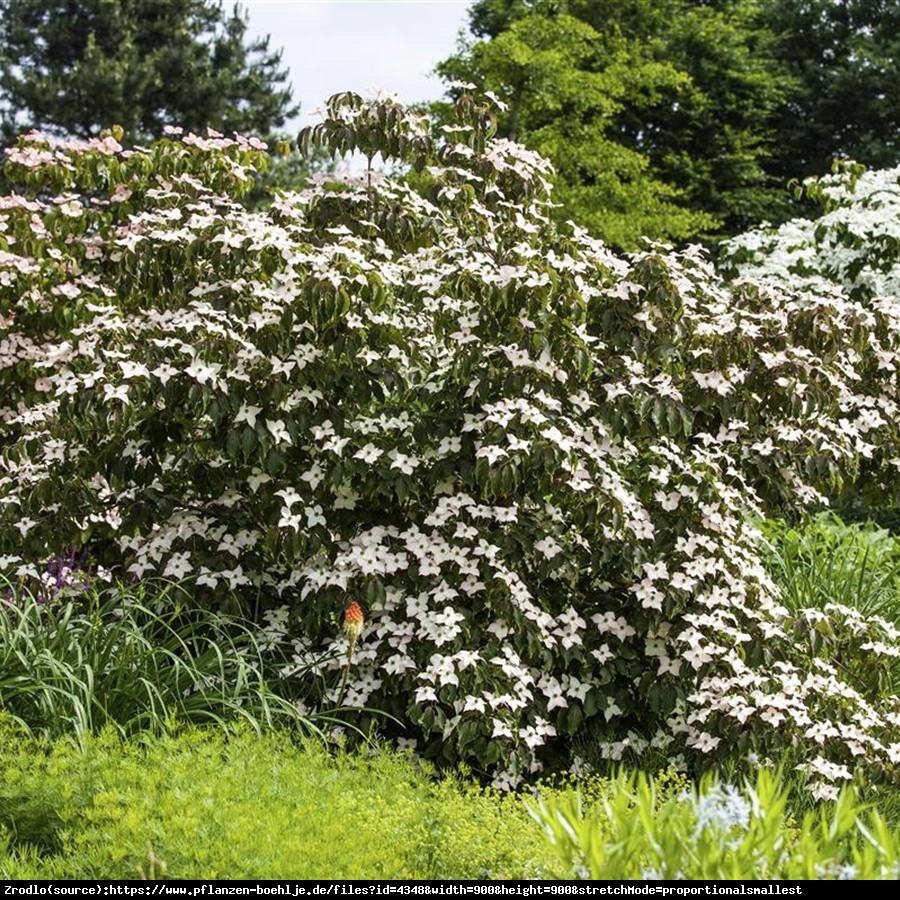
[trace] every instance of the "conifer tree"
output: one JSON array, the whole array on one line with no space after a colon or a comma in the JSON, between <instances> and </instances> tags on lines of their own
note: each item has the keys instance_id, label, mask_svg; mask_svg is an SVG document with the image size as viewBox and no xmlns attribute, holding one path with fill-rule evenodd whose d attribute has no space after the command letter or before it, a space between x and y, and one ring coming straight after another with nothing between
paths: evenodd
<instances>
[{"instance_id":1,"label":"conifer tree","mask_svg":"<svg viewBox=\"0 0 900 900\"><path fill-rule=\"evenodd\" d=\"M16 135L33 127L58 136L92 137L111 124L121 125L129 141L142 141L161 136L164 126L172 123L197 132L206 128L264 135L273 133L299 110L293 102L280 52L269 49L269 38L248 39L246 15L237 4L229 11L217 0L0 0L0 107L3 113L2 139L9 145Z\"/></svg>"}]
</instances>

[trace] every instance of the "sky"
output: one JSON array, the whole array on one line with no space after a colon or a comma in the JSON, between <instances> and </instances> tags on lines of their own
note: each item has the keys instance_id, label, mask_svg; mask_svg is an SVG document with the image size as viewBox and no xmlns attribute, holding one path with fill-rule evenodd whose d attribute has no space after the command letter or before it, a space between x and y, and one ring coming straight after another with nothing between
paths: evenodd
<instances>
[{"instance_id":1,"label":"sky","mask_svg":"<svg viewBox=\"0 0 900 900\"><path fill-rule=\"evenodd\" d=\"M288 124L288 131L320 120L314 113L333 94L349 90L368 96L379 91L396 94L400 101L413 102L437 99L444 93L442 80L431 73L436 63L450 55L456 48L458 33L467 26L467 12L473 0L239 0L248 17L248 37L270 36L270 50L283 49L282 64L289 69L294 99L302 104L299 117Z\"/></svg>"}]
</instances>

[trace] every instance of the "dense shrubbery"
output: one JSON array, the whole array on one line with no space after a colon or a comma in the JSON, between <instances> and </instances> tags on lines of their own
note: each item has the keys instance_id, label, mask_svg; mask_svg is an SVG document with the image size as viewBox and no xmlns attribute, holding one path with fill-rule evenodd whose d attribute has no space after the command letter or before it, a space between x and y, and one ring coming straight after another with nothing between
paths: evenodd
<instances>
[{"instance_id":1,"label":"dense shrubbery","mask_svg":"<svg viewBox=\"0 0 900 900\"><path fill-rule=\"evenodd\" d=\"M804 617L785 608L763 565L750 512L792 511L854 482L864 460L867 479L888 498L896 495L897 308L756 283L724 284L697 249L675 254L663 246L620 258L576 228L551 224L547 163L519 146L490 138L490 112L464 97L457 126L435 143L424 122L391 102L368 105L346 94L331 100L328 120L300 140L413 163L417 188L392 177L313 187L251 215L236 203L261 150L242 139L174 137L145 151L123 152L112 138L58 148L30 135L9 158L6 176L22 190L3 200L0 374L6 431L0 451L0 565L14 579L40 578L44 558L71 545L134 575L193 576L198 604L238 603L278 633L290 627L301 669L338 644L337 619L351 598L362 602L369 618L350 675L347 704L380 708L403 721L418 751L450 761L466 758L507 786L568 754L567 738L590 733L611 760L651 747L698 764L785 751L807 767L823 797L862 764L874 777L892 776L900 759L895 700L861 689L830 661L814 658ZM890 623L872 619L863 638L874 654L893 654L898 634ZM335 701L341 660L332 651L321 702ZM856 620L838 609L827 626L855 634Z\"/></svg>"},{"instance_id":2,"label":"dense shrubbery","mask_svg":"<svg viewBox=\"0 0 900 900\"><path fill-rule=\"evenodd\" d=\"M821 215L816 219L797 218L777 228L763 226L734 239L722 248L720 267L726 275L753 283L772 285L818 297L820 303L841 305L848 297L875 313L896 317L900 292L900 234L897 227L900 211L900 167L874 172L850 161L840 161L830 176L807 179L802 186L803 192L822 206ZM864 453L860 477L850 490L832 492L843 513L860 519L871 518L896 525L900 511L894 492L883 492L883 462L896 457L896 446L891 444L881 458L870 461ZM869 365L877 368L877 377L884 378L885 391L870 402L862 429L877 433L878 423L898 417L897 385L891 374L893 361L874 345L875 354Z\"/></svg>"},{"instance_id":3,"label":"dense shrubbery","mask_svg":"<svg viewBox=\"0 0 900 900\"><path fill-rule=\"evenodd\" d=\"M827 297L837 292L848 295L876 308L895 305L900 292L900 234L897 223L900 210L900 167L866 172L859 164L845 161L837 164L832 175L805 180L802 190L822 205L822 215L816 219L794 219L777 228L761 227L732 240L724 248L723 265L729 272L754 281L784 285L813 292Z\"/></svg>"}]
</instances>

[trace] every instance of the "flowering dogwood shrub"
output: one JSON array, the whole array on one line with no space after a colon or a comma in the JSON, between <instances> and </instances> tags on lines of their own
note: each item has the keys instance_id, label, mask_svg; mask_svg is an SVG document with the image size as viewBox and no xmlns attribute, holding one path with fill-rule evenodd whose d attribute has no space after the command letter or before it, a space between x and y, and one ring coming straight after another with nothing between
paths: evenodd
<instances>
[{"instance_id":1,"label":"flowering dogwood shrub","mask_svg":"<svg viewBox=\"0 0 900 900\"><path fill-rule=\"evenodd\" d=\"M807 179L803 186L807 195L822 205L823 213L816 219L796 218L777 228L762 227L743 234L725 244L724 265L730 272L755 280L794 286L826 295L838 290L872 303L895 302L900 293L900 166L891 169L867 171L858 164L842 161L829 176Z\"/></svg>"},{"instance_id":2,"label":"flowering dogwood shrub","mask_svg":"<svg viewBox=\"0 0 900 900\"><path fill-rule=\"evenodd\" d=\"M754 284L723 284L697 248L677 254L662 246L621 258L574 226L552 224L549 164L519 145L491 138L490 111L463 97L457 125L433 140L424 121L389 100L367 105L353 94L332 98L327 119L300 140L414 164L415 180L371 176L282 195L265 212L249 213L235 202L263 155L251 141L177 134L146 149L123 151L112 138L57 147L29 134L9 156L6 174L21 190L2 200L0 403L0 564L11 578L27 578L58 546L78 546L133 576L193 577L199 604L236 598L279 633L291 628L297 667L307 670L325 647L326 700L336 701L345 658L336 620L353 600L366 611L344 702L384 710L406 724L405 738L432 757L469 760L507 786L566 751L568 738L590 731L613 760L651 746L700 761L795 746L827 794L860 759L883 774L900 762L899 713L826 658L811 658L809 636L821 623L790 617L761 563L750 513L801 507L856 473L863 458L889 469L896 444L897 313L892 309ZM849 632L873 653L895 653L898 637L887 622L853 620Z\"/></svg>"},{"instance_id":3,"label":"flowering dogwood shrub","mask_svg":"<svg viewBox=\"0 0 900 900\"><path fill-rule=\"evenodd\" d=\"M777 228L762 227L735 238L724 246L719 267L725 275L755 283L786 287L792 291L818 297L820 303L841 306L847 296L875 312L884 311L889 319L895 317L900 297L900 167L886 170L866 171L858 164L843 160L828 177L806 179L802 187L808 196L821 204L823 211L817 219L797 218ZM848 491L855 503L861 499L866 509L897 509L896 467L885 469L883 463L897 456L897 447L892 441L881 447L876 440L870 452L864 454L862 476ZM870 404L866 419L873 424L897 414L894 392ZM875 358L857 374L863 379L872 376L878 380L891 371L891 363L874 344ZM873 454L879 458L874 464L870 461Z\"/></svg>"}]
</instances>

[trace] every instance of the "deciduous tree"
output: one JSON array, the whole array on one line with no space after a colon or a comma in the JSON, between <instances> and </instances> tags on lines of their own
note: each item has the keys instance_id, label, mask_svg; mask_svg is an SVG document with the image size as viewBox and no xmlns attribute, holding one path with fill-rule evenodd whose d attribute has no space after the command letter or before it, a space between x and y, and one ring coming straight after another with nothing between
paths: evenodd
<instances>
[{"instance_id":1,"label":"deciduous tree","mask_svg":"<svg viewBox=\"0 0 900 900\"><path fill-rule=\"evenodd\" d=\"M893 167L900 159L900 3L893 0L767 0L763 7L770 28L778 37L777 53L795 79L795 85L777 123L781 141L776 155L777 171L798 177L826 175L835 157L847 157L877 168Z\"/></svg>"},{"instance_id":2,"label":"deciduous tree","mask_svg":"<svg viewBox=\"0 0 900 900\"><path fill-rule=\"evenodd\" d=\"M635 0L483 0L472 8L471 27L476 39L438 67L443 76L494 91L510 105L500 130L538 149L552 161L559 172L557 189L564 213L595 230L614 245L634 246L641 237L681 239L737 232L764 218L782 219L790 202L785 179L773 177L766 167L775 143L774 117L790 87L787 72L773 54L772 36L761 24L756 0L724 0L708 3Z\"/></svg>"}]
</instances>

